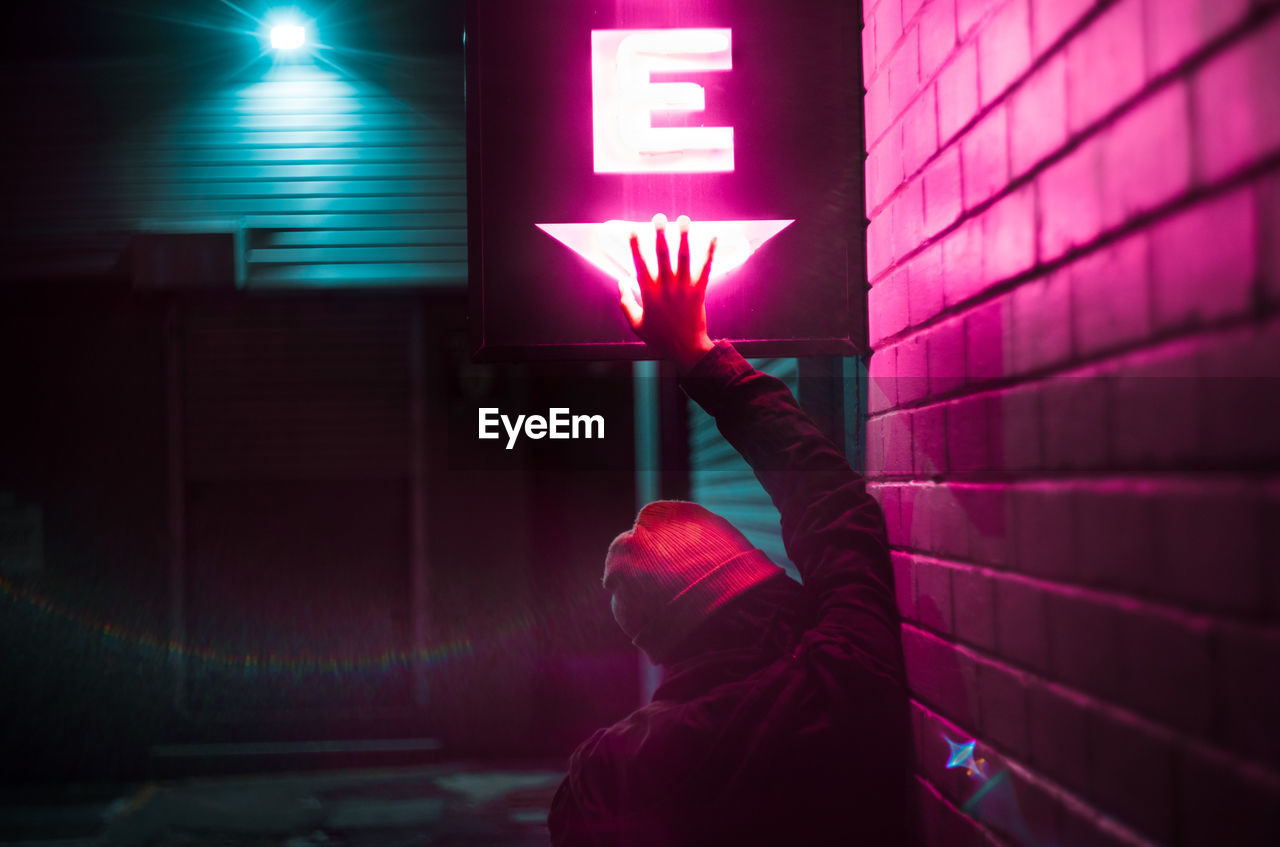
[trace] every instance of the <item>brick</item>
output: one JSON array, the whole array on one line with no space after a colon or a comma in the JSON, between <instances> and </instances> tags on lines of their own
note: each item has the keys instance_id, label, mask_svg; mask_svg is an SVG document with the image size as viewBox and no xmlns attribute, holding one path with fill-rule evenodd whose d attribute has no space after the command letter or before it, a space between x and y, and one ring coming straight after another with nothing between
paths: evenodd
<instances>
[{"instance_id":1,"label":"brick","mask_svg":"<svg viewBox=\"0 0 1280 847\"><path fill-rule=\"evenodd\" d=\"M1089 370L1075 372L1047 381L1041 393L1045 468L1051 470L1081 470L1105 468L1107 464L1108 435L1107 412L1109 396L1108 381Z\"/></svg>"},{"instance_id":2,"label":"brick","mask_svg":"<svg viewBox=\"0 0 1280 847\"><path fill-rule=\"evenodd\" d=\"M923 181L917 178L907 184L890 204L888 208L892 218L892 236L894 255L900 258L919 247L924 238L923 195Z\"/></svg>"},{"instance_id":3,"label":"brick","mask_svg":"<svg viewBox=\"0 0 1280 847\"><path fill-rule=\"evenodd\" d=\"M1185 344L1179 344L1155 353L1138 354L1128 359L1112 380L1112 420L1110 430L1110 454L1118 467L1170 467L1188 461L1198 454L1198 386L1194 348Z\"/></svg>"},{"instance_id":4,"label":"brick","mask_svg":"<svg viewBox=\"0 0 1280 847\"><path fill-rule=\"evenodd\" d=\"M1175 805L1173 791L1173 754L1167 738L1138 723L1113 712L1093 711L1089 725L1091 770L1091 783L1099 804L1138 829L1145 835L1162 843L1170 843Z\"/></svg>"},{"instance_id":5,"label":"brick","mask_svg":"<svg viewBox=\"0 0 1280 847\"><path fill-rule=\"evenodd\" d=\"M1214 684L1211 689L1222 719L1224 741L1240 753L1267 763L1273 768L1280 768L1280 724L1275 718L1280 712L1280 685L1277 681L1275 669L1280 667L1280 630L1224 624L1218 631L1218 659ZM953 597L956 602L957 626L959 622L959 592L955 590L955 575L953 575Z\"/></svg>"},{"instance_id":6,"label":"brick","mask_svg":"<svg viewBox=\"0 0 1280 847\"><path fill-rule=\"evenodd\" d=\"M1125 614L1113 606L1075 592L1052 594L1048 599L1048 624L1053 676L1071 686L1108 700L1118 699L1125 687L1125 668L1122 655L1121 642Z\"/></svg>"},{"instance_id":7,"label":"brick","mask_svg":"<svg viewBox=\"0 0 1280 847\"><path fill-rule=\"evenodd\" d=\"M959 319L951 319L940 324L931 331L926 341L929 387L929 397L937 397L955 392L964 386L965 377L964 322Z\"/></svg>"},{"instance_id":8,"label":"brick","mask_svg":"<svg viewBox=\"0 0 1280 847\"><path fill-rule=\"evenodd\" d=\"M885 473L884 434L885 425L883 417L875 417L868 420L866 427L866 463L868 476L875 477Z\"/></svg>"},{"instance_id":9,"label":"brick","mask_svg":"<svg viewBox=\"0 0 1280 847\"><path fill-rule=\"evenodd\" d=\"M952 593L954 630L956 637L965 642L986 650L992 650L996 647L994 590L990 576L979 571L967 568L957 568L952 574Z\"/></svg>"},{"instance_id":10,"label":"brick","mask_svg":"<svg viewBox=\"0 0 1280 847\"><path fill-rule=\"evenodd\" d=\"M1211 665L1209 631L1204 621L1182 616L1129 613L1121 623L1124 672L1122 702L1160 722L1200 736L1208 735L1211 719Z\"/></svg>"},{"instance_id":11,"label":"brick","mask_svg":"<svg viewBox=\"0 0 1280 847\"><path fill-rule=\"evenodd\" d=\"M1093 241L1101 231L1100 148L1096 143L1087 140L1082 146L1043 172L1036 180L1041 216L1039 239L1041 261L1051 261L1073 248L1084 246Z\"/></svg>"},{"instance_id":12,"label":"brick","mask_svg":"<svg viewBox=\"0 0 1280 847\"><path fill-rule=\"evenodd\" d=\"M880 208L883 204L902 184L904 180L902 161L902 151L901 126L896 126L879 140L868 155L866 164L868 187L867 197L868 215Z\"/></svg>"},{"instance_id":13,"label":"brick","mask_svg":"<svg viewBox=\"0 0 1280 847\"><path fill-rule=\"evenodd\" d=\"M1037 486L1015 488L1012 493L1016 532L1016 545L1015 568L1025 573L1058 579L1071 577L1075 563L1075 533L1072 490L1062 486Z\"/></svg>"},{"instance_id":14,"label":"brick","mask_svg":"<svg viewBox=\"0 0 1280 847\"><path fill-rule=\"evenodd\" d=\"M927 477L946 473L949 468L947 449L947 429L946 406L934 404L921 409L913 413L913 448L915 460L914 469L917 477Z\"/></svg>"},{"instance_id":15,"label":"brick","mask_svg":"<svg viewBox=\"0 0 1280 847\"><path fill-rule=\"evenodd\" d=\"M932 845L953 845L957 847L989 847L989 843L979 826L967 815L962 813L946 801L927 783L922 781L918 784L918 816L922 843Z\"/></svg>"},{"instance_id":16,"label":"brick","mask_svg":"<svg viewBox=\"0 0 1280 847\"><path fill-rule=\"evenodd\" d=\"M875 7L872 12L875 24L876 36L876 65L881 68L885 67L889 56L900 39L903 31L901 12L901 4L892 0L882 0Z\"/></svg>"},{"instance_id":17,"label":"brick","mask_svg":"<svg viewBox=\"0 0 1280 847\"><path fill-rule=\"evenodd\" d=\"M969 312L964 318L967 380L970 384L980 383L1002 378L1013 373L1012 353L1013 323L1012 307L1006 297L985 304Z\"/></svg>"},{"instance_id":18,"label":"brick","mask_svg":"<svg viewBox=\"0 0 1280 847\"><path fill-rule=\"evenodd\" d=\"M937 75L937 99L939 110L939 129L940 143L944 145L969 123L978 110L978 70L976 46L969 45L960 49L953 60Z\"/></svg>"},{"instance_id":19,"label":"brick","mask_svg":"<svg viewBox=\"0 0 1280 847\"><path fill-rule=\"evenodd\" d=\"M1203 453L1206 458L1227 465L1255 466L1280 459L1280 438L1276 436L1275 422L1280 419L1280 323L1273 322L1265 327L1251 327L1207 340L1200 352L1200 371L1202 382Z\"/></svg>"},{"instance_id":20,"label":"brick","mask_svg":"<svg viewBox=\"0 0 1280 847\"><path fill-rule=\"evenodd\" d=\"M1029 844L1064 844L1060 837L1062 825L1063 803L1061 794L1056 788L1050 789L1038 775L1018 766L1008 766L1008 772L1013 778L1011 782L1015 803L1011 808L1019 814L1018 818L1007 819L1008 823L1001 827L1002 831L1011 837L1029 837Z\"/></svg>"},{"instance_id":21,"label":"brick","mask_svg":"<svg viewBox=\"0 0 1280 847\"><path fill-rule=\"evenodd\" d=\"M1211 750L1195 748L1182 751L1177 764L1180 831L1180 844L1186 847L1211 847L1224 844L1272 845L1280 843L1280 780L1275 775Z\"/></svg>"},{"instance_id":22,"label":"brick","mask_svg":"<svg viewBox=\"0 0 1280 847\"><path fill-rule=\"evenodd\" d=\"M1105 11L1067 45L1068 81L1068 123L1072 133L1078 132L1101 118L1122 102L1138 92L1145 82L1145 61L1141 35L1143 28L1142 0L1122 0Z\"/></svg>"},{"instance_id":23,"label":"brick","mask_svg":"<svg viewBox=\"0 0 1280 847\"><path fill-rule=\"evenodd\" d=\"M1063 831L1061 844L1077 847L1146 847L1150 842L1113 818L1101 815L1092 807L1086 805L1081 801L1072 802L1070 797L1063 805Z\"/></svg>"},{"instance_id":24,"label":"brick","mask_svg":"<svg viewBox=\"0 0 1280 847\"><path fill-rule=\"evenodd\" d=\"M917 620L917 609L915 601L914 574L914 559L909 554L893 551L891 555L894 577L895 598L898 610L904 620L913 621Z\"/></svg>"},{"instance_id":25,"label":"brick","mask_svg":"<svg viewBox=\"0 0 1280 847\"><path fill-rule=\"evenodd\" d=\"M984 106L996 100L1017 79L1027 70L1031 61L1031 38L1028 0L1008 0L982 28L978 35L980 101Z\"/></svg>"},{"instance_id":26,"label":"brick","mask_svg":"<svg viewBox=\"0 0 1280 847\"><path fill-rule=\"evenodd\" d=\"M995 203L983 216L983 270L988 284L1014 277L1031 269L1036 264L1036 232L1035 195L1032 185L1027 185Z\"/></svg>"},{"instance_id":27,"label":"brick","mask_svg":"<svg viewBox=\"0 0 1280 847\"><path fill-rule=\"evenodd\" d=\"M894 264L891 217L886 210L870 219L867 230L867 241L866 245L867 257L868 278L874 284L881 275Z\"/></svg>"},{"instance_id":28,"label":"brick","mask_svg":"<svg viewBox=\"0 0 1280 847\"><path fill-rule=\"evenodd\" d=\"M1074 505L1076 517L1078 576L1087 583L1144 593L1153 592L1163 576L1157 567L1156 542L1157 537L1155 500L1150 486L1131 482L1110 482L1092 485L1076 492Z\"/></svg>"},{"instance_id":29,"label":"brick","mask_svg":"<svg viewBox=\"0 0 1280 847\"><path fill-rule=\"evenodd\" d=\"M1046 595L1039 587L1026 582L1005 577L995 577L995 588L997 643L998 653L1011 661L1039 672L1045 672L1049 666L1049 656Z\"/></svg>"},{"instance_id":30,"label":"brick","mask_svg":"<svg viewBox=\"0 0 1280 847\"><path fill-rule=\"evenodd\" d=\"M898 334L907 326L908 320L907 277L905 272L900 271L874 284L868 293L868 329L871 345L878 345L885 339Z\"/></svg>"},{"instance_id":31,"label":"brick","mask_svg":"<svg viewBox=\"0 0 1280 847\"><path fill-rule=\"evenodd\" d=\"M869 361L868 382L868 412L874 415L897 406L896 373L896 361L897 351L896 347L888 347L876 351Z\"/></svg>"},{"instance_id":32,"label":"brick","mask_svg":"<svg viewBox=\"0 0 1280 847\"><path fill-rule=\"evenodd\" d=\"M963 399L947 404L949 424L947 434L947 441L950 469L957 474L981 473L991 468L988 432L989 420L988 397L983 395Z\"/></svg>"},{"instance_id":33,"label":"brick","mask_svg":"<svg viewBox=\"0 0 1280 847\"><path fill-rule=\"evenodd\" d=\"M1259 232L1268 233L1280 232L1280 172L1274 172L1256 182L1256 204L1257 224ZM1259 242L1259 269L1265 296L1271 304L1280 303L1280 239L1272 238L1261 238Z\"/></svg>"},{"instance_id":34,"label":"brick","mask_svg":"<svg viewBox=\"0 0 1280 847\"><path fill-rule=\"evenodd\" d=\"M1111 229L1138 215L1160 207L1189 189L1191 182L1190 124L1188 115L1186 90L1180 82L1166 87L1125 115L1104 133L1101 142L1102 172L1102 223L1104 229Z\"/></svg>"},{"instance_id":35,"label":"brick","mask_svg":"<svg viewBox=\"0 0 1280 847\"><path fill-rule=\"evenodd\" d=\"M919 55L921 80L930 80L941 66L952 54L956 46L955 0L932 0L924 6L919 22Z\"/></svg>"},{"instance_id":36,"label":"brick","mask_svg":"<svg viewBox=\"0 0 1280 847\"><path fill-rule=\"evenodd\" d=\"M953 230L942 243L943 262L947 271L944 281L944 300L948 306L955 306L983 290L986 285L982 264L982 233L980 220L972 220Z\"/></svg>"},{"instance_id":37,"label":"brick","mask_svg":"<svg viewBox=\"0 0 1280 847\"><path fill-rule=\"evenodd\" d=\"M914 175L938 150L937 127L937 106L933 86L928 86L908 109L903 118L902 126L903 136L903 147L902 158L905 175Z\"/></svg>"},{"instance_id":38,"label":"brick","mask_svg":"<svg viewBox=\"0 0 1280 847\"><path fill-rule=\"evenodd\" d=\"M909 338L898 346L897 377L898 400L903 405L915 403L926 398L928 387L928 372L927 349L919 335Z\"/></svg>"},{"instance_id":39,"label":"brick","mask_svg":"<svg viewBox=\"0 0 1280 847\"><path fill-rule=\"evenodd\" d=\"M1065 273L1054 273L1042 278L1025 283L1013 291L1011 297L1014 325L1014 368L1017 373L1024 374L1058 366L1066 362L1072 356L1070 281Z\"/></svg>"},{"instance_id":40,"label":"brick","mask_svg":"<svg viewBox=\"0 0 1280 847\"><path fill-rule=\"evenodd\" d=\"M911 415L903 412L894 412L879 418L882 422L884 443L884 472L891 475L910 475L912 467L911 436Z\"/></svg>"},{"instance_id":41,"label":"brick","mask_svg":"<svg viewBox=\"0 0 1280 847\"><path fill-rule=\"evenodd\" d=\"M951 569L940 565L917 559L915 566L915 597L916 619L921 626L948 634L952 632L953 625L951 587Z\"/></svg>"},{"instance_id":42,"label":"brick","mask_svg":"<svg viewBox=\"0 0 1280 847\"><path fill-rule=\"evenodd\" d=\"M904 41L890 60L888 65L890 113L894 117L901 115L920 89L918 54L918 41L914 38L909 38Z\"/></svg>"},{"instance_id":43,"label":"brick","mask_svg":"<svg viewBox=\"0 0 1280 847\"><path fill-rule=\"evenodd\" d=\"M957 0L957 16L958 32L961 39L965 39L974 29L986 14L997 6L1003 0Z\"/></svg>"},{"instance_id":44,"label":"brick","mask_svg":"<svg viewBox=\"0 0 1280 847\"><path fill-rule=\"evenodd\" d=\"M997 566L1003 566L1009 559L1009 538L1012 526L1012 516L1007 487L1003 485L954 485L952 490L959 506L966 516L969 528L969 557L980 563ZM993 618L986 623L992 624Z\"/></svg>"},{"instance_id":45,"label":"brick","mask_svg":"<svg viewBox=\"0 0 1280 847\"><path fill-rule=\"evenodd\" d=\"M989 424L990 428L990 451L993 469L1012 471L1028 471L1043 468L1043 443L1041 432L1040 388L1034 385L1002 392L993 398Z\"/></svg>"},{"instance_id":46,"label":"brick","mask_svg":"<svg viewBox=\"0 0 1280 847\"><path fill-rule=\"evenodd\" d=\"M972 658L935 636L912 627L904 627L902 633L905 670L909 689L925 703L957 723L971 726L976 725L978 702L977 698L976 671Z\"/></svg>"},{"instance_id":47,"label":"brick","mask_svg":"<svg viewBox=\"0 0 1280 847\"><path fill-rule=\"evenodd\" d=\"M940 556L952 559L962 559L968 557L968 537L969 533L968 518L960 501L950 486L938 486L933 489L933 495L930 500L932 532L931 539L931 549Z\"/></svg>"},{"instance_id":48,"label":"brick","mask_svg":"<svg viewBox=\"0 0 1280 847\"><path fill-rule=\"evenodd\" d=\"M1240 20L1248 13L1250 3L1246 0L1148 0L1146 23L1148 73L1152 77L1174 69Z\"/></svg>"},{"instance_id":49,"label":"brick","mask_svg":"<svg viewBox=\"0 0 1280 847\"><path fill-rule=\"evenodd\" d=\"M876 484L877 496L884 514L886 531L890 544L894 546L905 546L902 529L901 506L901 486L892 484Z\"/></svg>"},{"instance_id":50,"label":"brick","mask_svg":"<svg viewBox=\"0 0 1280 847\"><path fill-rule=\"evenodd\" d=\"M1250 191L1240 190L1195 207L1154 227L1151 232L1152 265L1156 329L1164 329L1241 314L1249 309L1256 270L1256 239L1254 210Z\"/></svg>"},{"instance_id":51,"label":"brick","mask_svg":"<svg viewBox=\"0 0 1280 847\"><path fill-rule=\"evenodd\" d=\"M873 145L893 123L893 115L890 109L888 72L882 71L869 82L864 100L864 118L866 138L869 145Z\"/></svg>"},{"instance_id":52,"label":"brick","mask_svg":"<svg viewBox=\"0 0 1280 847\"><path fill-rule=\"evenodd\" d=\"M1075 340L1079 355L1087 357L1147 338L1151 331L1150 289L1148 267L1148 242L1145 233L1139 233L1104 249L1095 252L1072 264L1067 271L1072 289L1071 306Z\"/></svg>"},{"instance_id":53,"label":"brick","mask_svg":"<svg viewBox=\"0 0 1280 847\"><path fill-rule=\"evenodd\" d=\"M900 487L900 507L902 527L902 545L914 549L929 549L932 537L932 513L928 507L927 486L919 484L910 484Z\"/></svg>"},{"instance_id":54,"label":"brick","mask_svg":"<svg viewBox=\"0 0 1280 847\"><path fill-rule=\"evenodd\" d=\"M1212 181L1259 160L1280 148L1280 101L1275 88L1275 60L1280 51L1280 19L1274 17L1268 25L1253 34L1243 43L1230 47L1202 68L1193 79L1194 113L1197 117L1196 125L1198 161L1197 173L1204 181Z\"/></svg>"},{"instance_id":55,"label":"brick","mask_svg":"<svg viewBox=\"0 0 1280 847\"><path fill-rule=\"evenodd\" d=\"M1097 0L1032 0L1032 16L1033 25L1032 34L1033 48L1037 54L1042 54L1097 4Z\"/></svg>"},{"instance_id":56,"label":"brick","mask_svg":"<svg viewBox=\"0 0 1280 847\"><path fill-rule=\"evenodd\" d=\"M987 115L962 138L960 146L963 169L963 191L965 208L970 209L984 202L1005 188L1009 182L1008 159L1007 117L1005 108L1000 106Z\"/></svg>"},{"instance_id":57,"label":"brick","mask_svg":"<svg viewBox=\"0 0 1280 847\"><path fill-rule=\"evenodd\" d=\"M1030 728L1030 758L1036 768L1073 791L1084 794L1090 793L1087 733L1087 708L1080 699L1059 688L1039 684L1028 687L1028 705Z\"/></svg>"},{"instance_id":58,"label":"brick","mask_svg":"<svg viewBox=\"0 0 1280 847\"><path fill-rule=\"evenodd\" d=\"M908 302L910 323L914 326L932 319L942 311L944 303L944 284L945 274L942 258L942 250L940 245L933 245L925 249L910 261L910 284Z\"/></svg>"},{"instance_id":59,"label":"brick","mask_svg":"<svg viewBox=\"0 0 1280 847\"><path fill-rule=\"evenodd\" d=\"M1029 722L1027 704L1027 675L990 662L982 662L977 665L979 691L981 699L982 732L985 739L997 744L1017 757L1025 757L1029 750Z\"/></svg>"},{"instance_id":60,"label":"brick","mask_svg":"<svg viewBox=\"0 0 1280 847\"><path fill-rule=\"evenodd\" d=\"M889 484L875 484L868 489L874 490L874 494L881 506L885 521L886 532L892 545L898 536L901 523L901 511L900 507L901 495L900 486Z\"/></svg>"},{"instance_id":61,"label":"brick","mask_svg":"<svg viewBox=\"0 0 1280 847\"><path fill-rule=\"evenodd\" d=\"M1064 57L1060 54L1052 58L1015 91L1011 99L1009 109L1010 162L1013 176L1024 174L1064 145L1067 137L1066 101L1066 62Z\"/></svg>"},{"instance_id":62,"label":"brick","mask_svg":"<svg viewBox=\"0 0 1280 847\"><path fill-rule=\"evenodd\" d=\"M963 207L960 149L952 145L924 172L924 202L925 236L932 237L954 222L961 214Z\"/></svg>"},{"instance_id":63,"label":"brick","mask_svg":"<svg viewBox=\"0 0 1280 847\"><path fill-rule=\"evenodd\" d=\"M1157 533L1155 538L1164 576L1156 588L1161 595L1196 608L1240 615L1262 613L1266 604L1262 561L1258 542L1260 533L1257 491L1243 483L1201 484L1165 488L1157 502Z\"/></svg>"}]
</instances>

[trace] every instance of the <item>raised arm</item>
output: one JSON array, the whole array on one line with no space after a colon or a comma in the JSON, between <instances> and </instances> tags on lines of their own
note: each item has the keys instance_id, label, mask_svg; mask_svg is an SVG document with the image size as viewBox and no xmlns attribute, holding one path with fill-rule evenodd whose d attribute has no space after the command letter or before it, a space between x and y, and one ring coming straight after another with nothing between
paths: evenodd
<instances>
[{"instance_id":1,"label":"raised arm","mask_svg":"<svg viewBox=\"0 0 1280 847\"><path fill-rule=\"evenodd\" d=\"M748 461L780 512L784 544L818 604L821 617L816 636L837 638L851 644L870 668L898 680L902 677L891 569L882 510L865 489L865 482L802 410L785 384L751 367L726 341L713 346L706 330L705 293L712 257L711 252L696 280L691 277L686 218L681 218L677 268L670 268L663 220L657 220L658 274L650 274L633 235L632 244L638 279L638 292L620 285L621 306L636 333L659 353L676 359L687 393L714 417L722 434Z\"/></svg>"}]
</instances>

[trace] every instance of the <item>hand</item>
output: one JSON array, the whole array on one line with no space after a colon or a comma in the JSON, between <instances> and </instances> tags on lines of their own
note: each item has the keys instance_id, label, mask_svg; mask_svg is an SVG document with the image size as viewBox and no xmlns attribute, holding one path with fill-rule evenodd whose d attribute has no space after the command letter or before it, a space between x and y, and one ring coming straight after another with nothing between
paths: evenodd
<instances>
[{"instance_id":1,"label":"hand","mask_svg":"<svg viewBox=\"0 0 1280 847\"><path fill-rule=\"evenodd\" d=\"M689 219L682 215L677 221L680 237L676 270L672 271L665 231L667 220L660 212L653 220L656 231L657 277L652 276L640 251L638 236L632 233L630 241L639 289L639 300L634 289L626 283L619 282L620 304L633 331L655 352L662 356L674 358L681 372L686 372L713 347L706 328L705 294L716 245L713 238L699 277L694 281L690 275Z\"/></svg>"}]
</instances>

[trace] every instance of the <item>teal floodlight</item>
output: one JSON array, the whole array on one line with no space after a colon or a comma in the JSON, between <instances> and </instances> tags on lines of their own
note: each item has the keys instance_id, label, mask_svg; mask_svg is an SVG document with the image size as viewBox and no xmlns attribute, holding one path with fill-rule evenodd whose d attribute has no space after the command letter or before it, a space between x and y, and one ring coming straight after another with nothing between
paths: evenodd
<instances>
[{"instance_id":1,"label":"teal floodlight","mask_svg":"<svg viewBox=\"0 0 1280 847\"><path fill-rule=\"evenodd\" d=\"M295 24L282 24L271 27L270 34L270 42L273 49L280 50L295 50L303 46L306 41L306 27Z\"/></svg>"},{"instance_id":2,"label":"teal floodlight","mask_svg":"<svg viewBox=\"0 0 1280 847\"><path fill-rule=\"evenodd\" d=\"M259 35L264 53L271 52L281 59L295 60L311 54L319 45L314 20L296 7L280 7L268 11L259 21L260 26Z\"/></svg>"}]
</instances>

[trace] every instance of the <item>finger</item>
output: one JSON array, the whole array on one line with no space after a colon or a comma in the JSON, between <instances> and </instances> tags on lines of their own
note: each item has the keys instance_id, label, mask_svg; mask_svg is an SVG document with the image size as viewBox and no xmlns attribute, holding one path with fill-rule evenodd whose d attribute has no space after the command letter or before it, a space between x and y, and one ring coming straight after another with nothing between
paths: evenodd
<instances>
[{"instance_id":1,"label":"finger","mask_svg":"<svg viewBox=\"0 0 1280 847\"><path fill-rule=\"evenodd\" d=\"M717 243L717 239L713 238L710 243L705 261L698 280L695 287L699 289L705 289L708 284Z\"/></svg>"},{"instance_id":2,"label":"finger","mask_svg":"<svg viewBox=\"0 0 1280 847\"><path fill-rule=\"evenodd\" d=\"M690 219L683 215L676 220L680 233L676 278L682 284L691 284L689 235Z\"/></svg>"},{"instance_id":3,"label":"finger","mask_svg":"<svg viewBox=\"0 0 1280 847\"><path fill-rule=\"evenodd\" d=\"M654 216L652 221L655 228L657 261L658 267L658 280L663 281L670 281L672 275L669 252L665 230L668 222L665 214L659 213Z\"/></svg>"},{"instance_id":4,"label":"finger","mask_svg":"<svg viewBox=\"0 0 1280 847\"><path fill-rule=\"evenodd\" d=\"M629 241L638 281L642 287L652 283L652 278L645 260L641 253L638 236L636 233L631 233Z\"/></svg>"},{"instance_id":5,"label":"finger","mask_svg":"<svg viewBox=\"0 0 1280 847\"><path fill-rule=\"evenodd\" d=\"M633 331L638 329L642 322L643 310L636 298L635 292L628 283L619 280L619 289L620 305Z\"/></svg>"}]
</instances>

